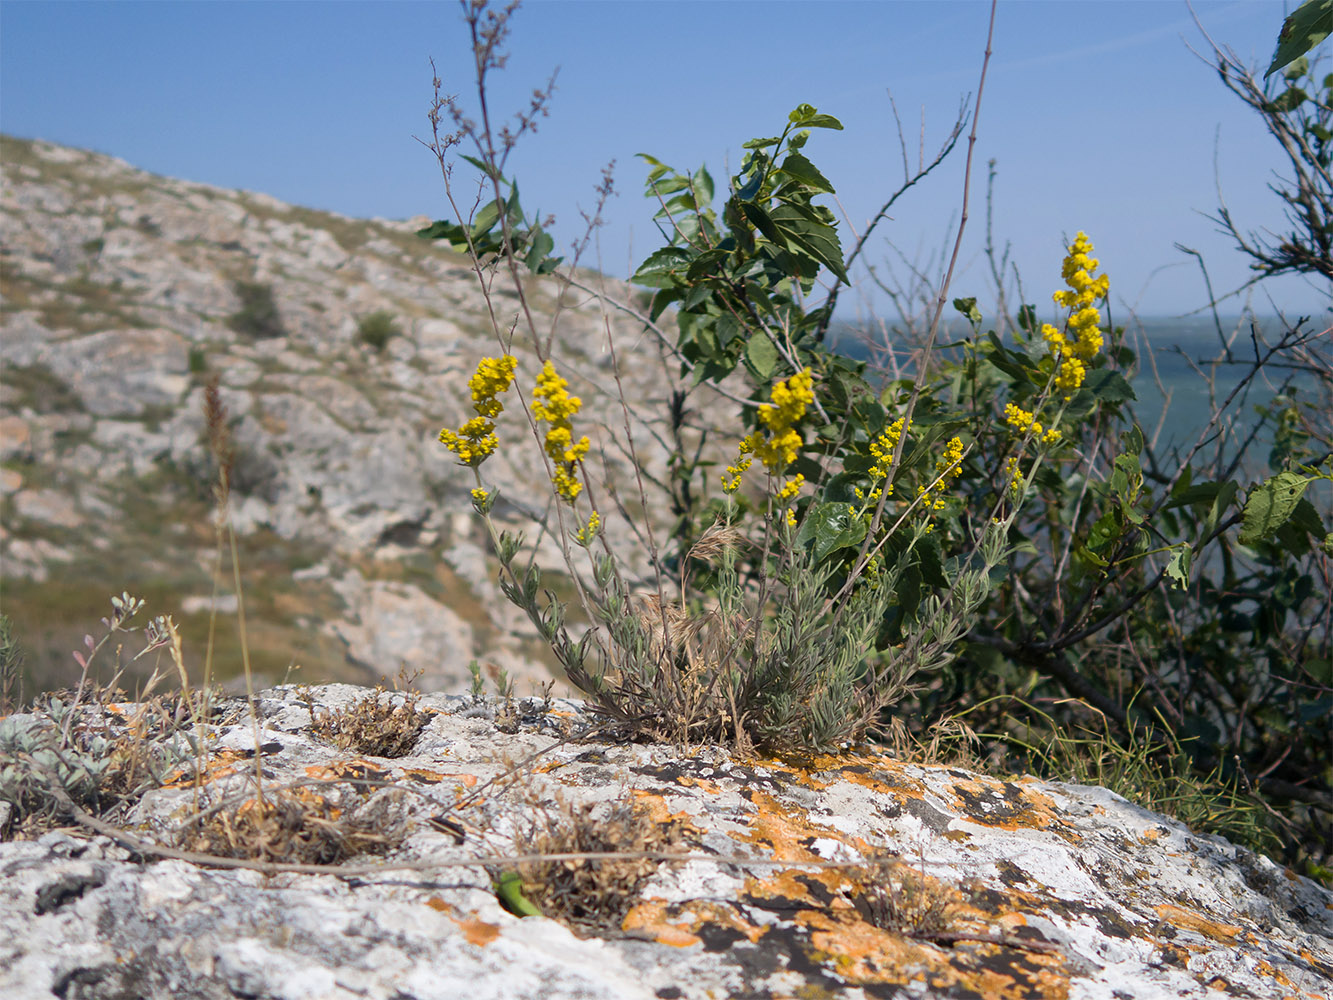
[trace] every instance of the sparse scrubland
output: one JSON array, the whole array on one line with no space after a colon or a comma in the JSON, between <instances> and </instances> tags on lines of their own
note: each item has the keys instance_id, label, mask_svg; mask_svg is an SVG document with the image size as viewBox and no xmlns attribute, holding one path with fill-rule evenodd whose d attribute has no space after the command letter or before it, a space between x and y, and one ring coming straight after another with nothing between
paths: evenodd
<instances>
[{"instance_id":1,"label":"sparse scrubland","mask_svg":"<svg viewBox=\"0 0 1333 1000\"><path fill-rule=\"evenodd\" d=\"M456 390L470 399L471 417L441 431L441 462L456 460L490 539L504 592L545 638L567 679L604 719L602 734L798 759L877 742L904 756L1107 786L1134 801L1273 856L1327 883L1333 876L1333 651L1332 647L1333 346L1328 314L1218 329L1218 362L1245 372L1190 448L1161 450L1130 385L1141 361L1133 325L1107 321L1117 262L1099 259L1073 208L1063 251L1055 236L1038 303L1025 303L1004 255L988 237L994 288L953 289L957 243L942 275L897 289L901 313L873 331L871 362L841 354L829 334L836 307L893 206L925 174L961 158L963 239L977 130L984 129L984 62L977 92L934 157L924 156L852 242L828 203L838 181L817 167L820 130L843 128L834 115L803 104L781 122L760 122L737 172L720 186L705 167L683 171L645 154L646 184L664 239L632 276L645 295L620 302L579 268L587 240L566 261L541 222L525 216L506 159L550 104L549 89L505 126L436 89L429 139L454 214L419 233L466 253L494 323L495 349ZM43 699L58 729L0 728L6 762L0 780L11 832L90 815L185 766L201 774L208 751L212 676L186 677L174 623L159 618L142 634L148 648L169 650L179 695L148 697L129 737L103 738L78 721L87 702L119 699L113 682ZM1263 81L1224 50L1211 51L1222 81L1261 115L1290 158L1286 236L1271 246L1218 215L1262 277L1295 271L1327 284L1333 216L1333 80L1299 51ZM556 337L532 318L533 275L555 286L554 325L566 293L595 297L607 314L628 315L672 354L679 378L668 412L648 414L622 392L623 423L594 439L564 376ZM380 843L365 830L326 835L337 811L321 796L264 790L256 755L256 798L230 814L201 800L194 849L259 857L323 861ZM541 456L553 501L533 533L555 540L568 568L558 595L528 555L529 537L496 523L507 483L489 478L487 460L501 450L527 448ZM413 703L374 696L347 719L320 718L321 731L342 748L374 735L401 751L421 727ZM232 475L226 413L209 395L219 572L240 583L239 550L226 518ZM481 109L514 12L465 3ZM635 429L649 426L670 447L666 469L641 468L631 490L609 487L605 456L637 457ZM256 338L282 333L268 289L245 284L232 326ZM866 903L886 924L912 923L923 889L908 881ZM607 850L572 820L529 837L533 851ZM529 865L530 892L560 878L561 905L581 915L572 867ZM724 437L695 419L697 399L731 404L737 423ZM391 313L370 314L359 338L378 353L397 332ZM0 696L11 711L18 650L0 632ZM126 594L106 621L104 643L127 630L139 603ZM1281 388L1252 418L1237 420L1254 385L1267 377ZM627 808L619 819L635 849L662 847ZM947 346L938 335L946 310L962 315L972 335ZM1263 475L1240 471L1258 439L1272 441ZM664 495L675 520L664 533L645 512ZM590 879L595 895L643 874L637 870ZM496 429L505 408L523 413L527 436ZM608 377L617 379L616 343L607 324ZM731 458L725 469L701 457L720 447Z\"/></svg>"}]
</instances>

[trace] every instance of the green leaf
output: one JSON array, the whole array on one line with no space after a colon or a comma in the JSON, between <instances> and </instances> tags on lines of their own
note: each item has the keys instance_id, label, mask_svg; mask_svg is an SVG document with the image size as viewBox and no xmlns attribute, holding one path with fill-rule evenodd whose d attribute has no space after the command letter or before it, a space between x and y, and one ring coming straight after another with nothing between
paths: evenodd
<instances>
[{"instance_id":1,"label":"green leaf","mask_svg":"<svg viewBox=\"0 0 1333 1000\"><path fill-rule=\"evenodd\" d=\"M1215 531L1218 524L1231 505L1239 489L1238 485L1235 481L1229 480L1222 484L1206 518L1203 531L1203 537L1208 537Z\"/></svg>"},{"instance_id":2,"label":"green leaf","mask_svg":"<svg viewBox=\"0 0 1333 1000\"><path fill-rule=\"evenodd\" d=\"M461 155L462 159L481 171L489 178L496 180L503 180L501 173L496 167L489 165L480 159L467 155Z\"/></svg>"},{"instance_id":3,"label":"green leaf","mask_svg":"<svg viewBox=\"0 0 1333 1000\"><path fill-rule=\"evenodd\" d=\"M1307 656L1302 665L1304 669L1315 682L1325 687L1333 686L1333 660L1316 656Z\"/></svg>"},{"instance_id":4,"label":"green leaf","mask_svg":"<svg viewBox=\"0 0 1333 1000\"><path fill-rule=\"evenodd\" d=\"M1090 390L1096 399L1104 403L1114 404L1137 399L1134 391L1127 380L1117 372L1102 368L1089 371L1084 384L1084 388Z\"/></svg>"},{"instance_id":5,"label":"green leaf","mask_svg":"<svg viewBox=\"0 0 1333 1000\"><path fill-rule=\"evenodd\" d=\"M781 231L785 239L785 245L790 249L794 247L801 249L825 266L844 282L849 280L843 265L841 248L835 228L819 220L812 209L789 203L777 206L771 214L771 220Z\"/></svg>"},{"instance_id":6,"label":"green leaf","mask_svg":"<svg viewBox=\"0 0 1333 1000\"><path fill-rule=\"evenodd\" d=\"M800 153L792 152L784 159L780 169L785 173L796 179L803 185L824 193L834 193L834 188L810 160Z\"/></svg>"},{"instance_id":7,"label":"green leaf","mask_svg":"<svg viewBox=\"0 0 1333 1000\"><path fill-rule=\"evenodd\" d=\"M779 353L767 334L761 331L751 336L747 344L745 353L748 366L757 377L766 381L771 378L779 360Z\"/></svg>"},{"instance_id":8,"label":"green leaf","mask_svg":"<svg viewBox=\"0 0 1333 1000\"><path fill-rule=\"evenodd\" d=\"M981 311L977 308L975 296L967 298L955 298L952 303L955 310L965 317L974 325L979 325L982 321L983 317Z\"/></svg>"},{"instance_id":9,"label":"green leaf","mask_svg":"<svg viewBox=\"0 0 1333 1000\"><path fill-rule=\"evenodd\" d=\"M437 220L427 227L417 230L415 235L421 238L434 240L441 239L448 240L452 243L462 233L462 229L456 224L446 220Z\"/></svg>"},{"instance_id":10,"label":"green leaf","mask_svg":"<svg viewBox=\"0 0 1333 1000\"><path fill-rule=\"evenodd\" d=\"M1035 334L1040 325L1034 305L1026 304L1019 307L1017 319L1019 327L1030 334Z\"/></svg>"},{"instance_id":11,"label":"green leaf","mask_svg":"<svg viewBox=\"0 0 1333 1000\"><path fill-rule=\"evenodd\" d=\"M524 262L531 273L538 274L551 273L559 263L559 258L549 259L549 255L554 248L554 239L542 229L538 228L530 232L531 245Z\"/></svg>"},{"instance_id":12,"label":"green leaf","mask_svg":"<svg viewBox=\"0 0 1333 1000\"><path fill-rule=\"evenodd\" d=\"M671 288L680 284L686 270L693 257L691 252L679 247L664 247L651 254L640 266L630 280L636 283L650 287Z\"/></svg>"},{"instance_id":13,"label":"green leaf","mask_svg":"<svg viewBox=\"0 0 1333 1000\"><path fill-rule=\"evenodd\" d=\"M701 207L711 204L714 196L714 182L706 167L701 166L692 179L697 203Z\"/></svg>"},{"instance_id":14,"label":"green leaf","mask_svg":"<svg viewBox=\"0 0 1333 1000\"><path fill-rule=\"evenodd\" d=\"M1292 86L1264 105L1266 110L1282 113L1288 113L1294 111L1305 101L1309 99L1309 95L1300 87Z\"/></svg>"},{"instance_id":15,"label":"green leaf","mask_svg":"<svg viewBox=\"0 0 1333 1000\"><path fill-rule=\"evenodd\" d=\"M854 515L855 505L843 502L820 502L813 505L803 521L798 536L798 541L804 543L813 541L813 554L817 563L833 552L859 544L865 536L865 523Z\"/></svg>"},{"instance_id":16,"label":"green leaf","mask_svg":"<svg viewBox=\"0 0 1333 1000\"><path fill-rule=\"evenodd\" d=\"M1290 63L1282 75L1289 83L1293 83L1309 72L1310 64L1308 58L1303 55Z\"/></svg>"},{"instance_id":17,"label":"green leaf","mask_svg":"<svg viewBox=\"0 0 1333 1000\"><path fill-rule=\"evenodd\" d=\"M1192 550L1191 545L1187 542L1174 549L1171 557L1166 567L1166 572L1177 588L1182 590L1187 588L1189 583L1189 574L1192 562Z\"/></svg>"},{"instance_id":18,"label":"green leaf","mask_svg":"<svg viewBox=\"0 0 1333 1000\"><path fill-rule=\"evenodd\" d=\"M781 141L781 137L767 137L763 138L755 138L744 143L742 148L751 150L768 148L768 147L776 145Z\"/></svg>"},{"instance_id":19,"label":"green leaf","mask_svg":"<svg viewBox=\"0 0 1333 1000\"><path fill-rule=\"evenodd\" d=\"M1272 537L1283 524L1292 516L1310 480L1291 472L1282 472L1263 482L1252 491L1244 507L1242 529L1239 538L1242 544L1251 545L1258 541Z\"/></svg>"},{"instance_id":20,"label":"green leaf","mask_svg":"<svg viewBox=\"0 0 1333 1000\"><path fill-rule=\"evenodd\" d=\"M1317 45L1333 31L1333 0L1308 0L1285 19L1279 34L1274 57L1265 75L1265 80L1278 70L1296 60Z\"/></svg>"},{"instance_id":21,"label":"green leaf","mask_svg":"<svg viewBox=\"0 0 1333 1000\"><path fill-rule=\"evenodd\" d=\"M505 871L492 884L498 900L507 911L518 917L543 916L543 912L523 895L523 882L521 877L516 871Z\"/></svg>"},{"instance_id":22,"label":"green leaf","mask_svg":"<svg viewBox=\"0 0 1333 1000\"><path fill-rule=\"evenodd\" d=\"M741 208L748 221L757 228L766 238L780 246L785 247L786 243L785 238L767 212L757 204L751 201L741 201Z\"/></svg>"}]
</instances>

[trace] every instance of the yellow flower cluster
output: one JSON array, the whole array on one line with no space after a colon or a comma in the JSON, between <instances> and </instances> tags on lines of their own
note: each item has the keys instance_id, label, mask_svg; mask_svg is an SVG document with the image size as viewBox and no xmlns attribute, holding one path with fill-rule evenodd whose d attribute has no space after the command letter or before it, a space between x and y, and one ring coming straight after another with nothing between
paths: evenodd
<instances>
[{"instance_id":1,"label":"yellow flower cluster","mask_svg":"<svg viewBox=\"0 0 1333 1000\"><path fill-rule=\"evenodd\" d=\"M1042 333L1051 355L1057 357L1059 366L1054 384L1067 397L1082 385L1086 375L1086 363L1099 353L1104 343L1100 328L1100 314L1094 303L1107 297L1109 290L1109 279L1106 275L1092 276L1100 262L1090 255L1094 248L1086 234L1080 231L1070 246L1062 267L1062 275L1068 287L1053 293L1054 302L1071 311L1064 332L1049 324L1043 324Z\"/></svg>"},{"instance_id":2,"label":"yellow flower cluster","mask_svg":"<svg viewBox=\"0 0 1333 1000\"><path fill-rule=\"evenodd\" d=\"M893 461L893 457L904 432L904 419L899 417L889 428L870 443L869 449L877 464L869 468L869 475L872 481L877 481L887 476Z\"/></svg>"},{"instance_id":3,"label":"yellow flower cluster","mask_svg":"<svg viewBox=\"0 0 1333 1000\"><path fill-rule=\"evenodd\" d=\"M781 476L789 465L795 461L804 442L796 426L814 401L813 376L810 369L806 368L787 379L776 382L770 393L770 402L761 404L758 411L759 420L765 429L756 430L739 443L737 461L728 467L722 478L723 492L733 493L740 488L743 476L752 463L752 455L760 460L771 475ZM805 480L799 475L779 486L776 496L785 506L793 499ZM794 514L788 510L788 523L794 524Z\"/></svg>"},{"instance_id":4,"label":"yellow flower cluster","mask_svg":"<svg viewBox=\"0 0 1333 1000\"><path fill-rule=\"evenodd\" d=\"M499 442L494 432L494 420L502 411L503 405L497 397L506 392L512 383L518 362L513 356L505 355L500 358L482 358L468 384L477 416L468 420L456 431L446 428L440 432L439 439L449 450L457 454L461 463L476 468L494 452Z\"/></svg>"},{"instance_id":5,"label":"yellow flower cluster","mask_svg":"<svg viewBox=\"0 0 1333 1000\"><path fill-rule=\"evenodd\" d=\"M1005 407L1004 414L1005 420L1018 435L1026 435L1030 428L1034 435L1038 436L1044 444L1054 444L1060 440L1062 434L1056 428L1043 429L1043 425L1035 419L1035 414L1022 409L1015 404L1009 402Z\"/></svg>"},{"instance_id":6,"label":"yellow flower cluster","mask_svg":"<svg viewBox=\"0 0 1333 1000\"><path fill-rule=\"evenodd\" d=\"M575 532L575 540L581 545L586 547L596 537L600 530L601 524L600 514L595 510L591 512L586 526L579 529Z\"/></svg>"},{"instance_id":7,"label":"yellow flower cluster","mask_svg":"<svg viewBox=\"0 0 1333 1000\"><path fill-rule=\"evenodd\" d=\"M534 418L548 425L544 441L544 448L554 465L552 482L558 497L572 504L584 488L577 475L577 467L589 450L589 439L584 435L576 443L573 439L571 417L579 412L582 404L581 398L568 394L566 380L558 375L552 363L547 359L538 377L531 407Z\"/></svg>"},{"instance_id":8,"label":"yellow flower cluster","mask_svg":"<svg viewBox=\"0 0 1333 1000\"><path fill-rule=\"evenodd\" d=\"M1014 455L1006 459L1005 470L1005 475L1008 482L1008 487L1013 496L1020 497L1024 490L1023 478L1019 468L1019 459Z\"/></svg>"},{"instance_id":9,"label":"yellow flower cluster","mask_svg":"<svg viewBox=\"0 0 1333 1000\"><path fill-rule=\"evenodd\" d=\"M961 463L963 455L963 445L961 439L955 435L947 444L941 456L935 463L937 481L932 490L934 498L931 505L933 510L942 510L945 505L944 497L952 483L962 475Z\"/></svg>"}]
</instances>

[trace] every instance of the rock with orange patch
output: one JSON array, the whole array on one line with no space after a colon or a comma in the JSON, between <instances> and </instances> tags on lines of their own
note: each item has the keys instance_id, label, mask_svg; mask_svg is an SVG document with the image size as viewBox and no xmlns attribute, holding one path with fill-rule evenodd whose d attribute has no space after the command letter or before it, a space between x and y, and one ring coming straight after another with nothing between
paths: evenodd
<instances>
[{"instance_id":1,"label":"rock with orange patch","mask_svg":"<svg viewBox=\"0 0 1333 1000\"><path fill-rule=\"evenodd\" d=\"M284 687L259 697L258 743L242 702L226 704L203 771L210 795L253 799L256 766L267 781L354 807L358 796L397 796L409 827L403 844L359 873L268 875L167 860L144 863L107 841L52 834L38 842L0 843L0 994L22 1000L72 992L166 1000L181 983L197 994L499 1000L576 996L604 1000L932 997L1115 1000L1120 998L1333 995L1333 893L1224 841L1196 833L1100 789L896 762L871 754L784 760L735 760L722 750L568 740L594 721L572 702L521 704L518 733L501 733L470 699L422 698L433 716L408 757L391 760L344 754L312 737L304 698ZM637 860L620 874L575 880L611 862L570 860L550 868L572 878L525 886L525 897L546 912L568 911L578 885L592 886L591 912L617 915L567 927L548 917L517 918L501 906L491 881L518 864L503 857L528 848L533 833L582 822L578 843L600 845L601 820L626 803L644 824L675 827L687 856L668 864ZM194 807L193 768L177 785L152 791L128 809L125 822L140 837L166 837ZM310 691L317 713L333 710L365 695L357 688L330 686ZM132 705L101 720L113 732L137 716Z\"/></svg>"}]
</instances>

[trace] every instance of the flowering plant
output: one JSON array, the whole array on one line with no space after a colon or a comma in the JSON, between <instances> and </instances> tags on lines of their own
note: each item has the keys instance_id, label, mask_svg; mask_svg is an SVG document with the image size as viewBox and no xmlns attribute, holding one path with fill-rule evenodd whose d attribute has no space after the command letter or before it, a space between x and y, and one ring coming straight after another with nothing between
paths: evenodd
<instances>
[{"instance_id":1,"label":"flowering plant","mask_svg":"<svg viewBox=\"0 0 1333 1000\"><path fill-rule=\"evenodd\" d=\"M542 591L540 571L515 565L522 539L490 522L495 493L481 483L479 466L493 451L494 366L512 360L512 327L495 324L505 358L484 360L471 384L478 416L440 437L475 474L474 500L499 554L504 592L529 614L569 678L599 709L637 734L783 751L830 749L892 728L920 730L961 712L996 729L994 746L1032 747L1031 722L1007 715L1015 698L1039 697L1061 708L1041 717L1067 727L1089 708L1130 743L1167 733L1179 763L1178 731L1200 740L1193 766L1201 777L1230 781L1225 732L1260 734L1255 691L1300 702L1333 694L1326 629L1313 620L1314 566L1333 546L1306 489L1329 478L1299 404L1283 409L1269 476L1244 490L1221 413L1271 358L1313 342L1298 323L1267 347L1191 449L1165 457L1137 421L1132 378L1139 362L1124 328L1108 322L1110 281L1083 231L1068 241L1049 323L1028 303L1010 315L1002 281L992 330L971 297L952 300L971 335L940 346L951 263L924 331L903 323L909 358L875 366L843 352L831 336L834 309L870 234L897 198L942 160L962 133L961 119L935 160L906 180L848 250L825 198L835 189L806 153L813 133L843 126L809 104L794 108L778 135L752 139L720 202L707 168L684 173L649 155L646 186L665 239L632 276L651 297L605 305L633 318L668 351L682 378L665 417L666 469L640 469L638 506L600 487L591 440L576 427L580 407L528 315L520 267L586 289L575 270L563 266L542 226L524 215L503 166L512 140L545 111L541 95L515 128L495 136L444 101L460 130L435 142L443 166L451 144L468 137L493 198L474 214L422 230L469 252L483 289L507 271L528 327L536 367L530 426L549 473L559 540L583 621L568 625L565 604ZM1255 611L1220 616L1217 602L1236 602L1240 586L1289 587L1283 608L1305 624L1305 640ZM1254 685L1200 658L1253 640L1269 662ZM740 427L724 434L690 418L692 393L711 393L734 407ZM477 4L470 8L481 89L503 32ZM649 512L645 482L663 485L675 517L665 537ZM645 543L649 573L631 574L617 545L630 535ZM1282 739L1257 737L1264 768L1282 764ZM1298 742L1306 758L1319 736L1302 722ZM1304 669L1292 661L1311 640L1320 651ZM1201 449L1219 437L1215 460L1204 464ZM1311 677L1308 699L1292 675Z\"/></svg>"}]
</instances>

